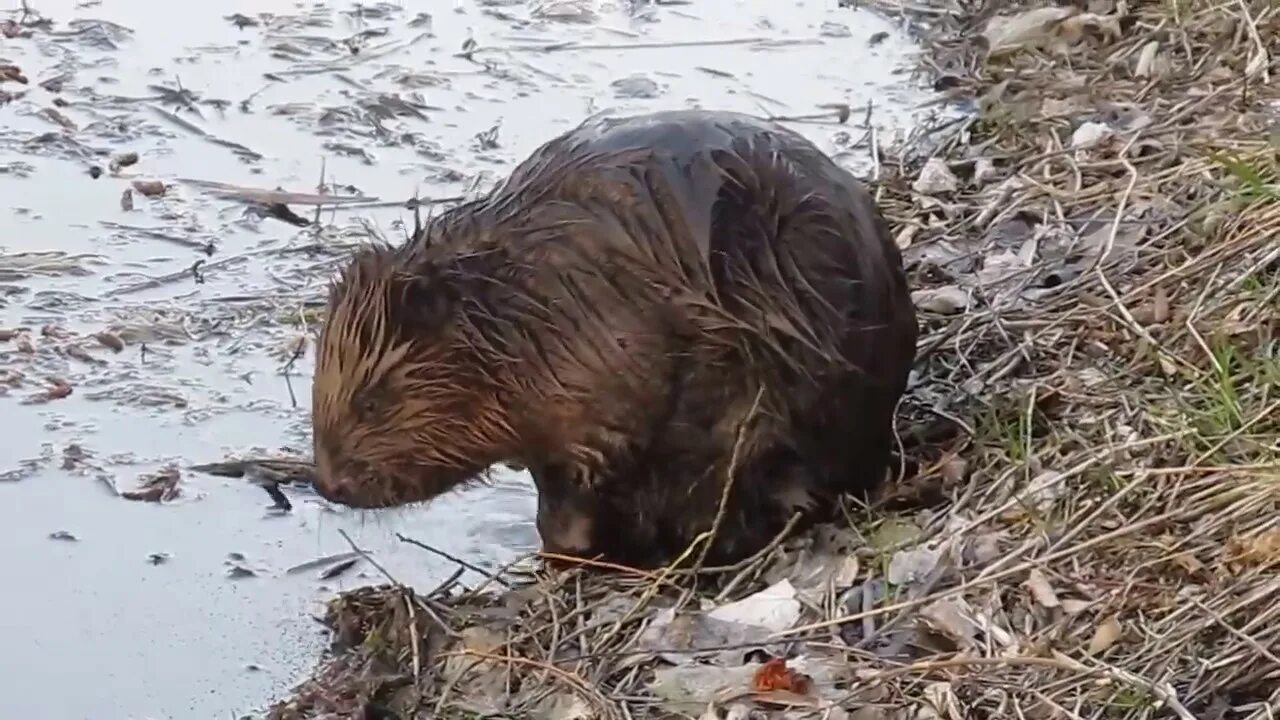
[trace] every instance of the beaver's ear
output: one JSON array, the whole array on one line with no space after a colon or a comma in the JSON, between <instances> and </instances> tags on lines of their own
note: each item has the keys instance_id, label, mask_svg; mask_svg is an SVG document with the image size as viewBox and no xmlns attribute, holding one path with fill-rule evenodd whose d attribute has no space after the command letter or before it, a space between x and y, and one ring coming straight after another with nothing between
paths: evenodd
<instances>
[{"instance_id":1,"label":"beaver's ear","mask_svg":"<svg viewBox=\"0 0 1280 720\"><path fill-rule=\"evenodd\" d=\"M456 294L443 275L435 273L401 276L400 310L406 323L421 331L437 331L448 325L456 305Z\"/></svg>"}]
</instances>

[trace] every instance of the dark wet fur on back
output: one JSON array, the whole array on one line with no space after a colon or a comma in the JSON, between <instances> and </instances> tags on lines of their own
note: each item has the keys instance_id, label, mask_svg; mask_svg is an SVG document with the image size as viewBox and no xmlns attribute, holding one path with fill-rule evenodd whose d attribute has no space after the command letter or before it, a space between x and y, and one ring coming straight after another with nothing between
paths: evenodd
<instances>
[{"instance_id":1,"label":"dark wet fur on back","mask_svg":"<svg viewBox=\"0 0 1280 720\"><path fill-rule=\"evenodd\" d=\"M798 134L741 114L684 111L589 122L539 148L489 195L436 217L410 244L362 252L335 287L317 361L314 408L319 492L338 501L369 507L423 500L467 483L492 462L509 461L529 468L539 488L539 529L547 548L644 565L670 560L713 521L736 444L733 498L710 561L728 562L767 544L797 507L829 513L839 492L865 493L881 482L892 445L892 415L914 356L917 327L896 247L866 190Z\"/></svg>"}]
</instances>

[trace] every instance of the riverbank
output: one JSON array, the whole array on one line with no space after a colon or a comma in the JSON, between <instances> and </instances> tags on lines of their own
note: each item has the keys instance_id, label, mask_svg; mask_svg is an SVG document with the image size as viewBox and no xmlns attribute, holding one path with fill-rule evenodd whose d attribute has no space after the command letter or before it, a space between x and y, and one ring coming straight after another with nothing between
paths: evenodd
<instances>
[{"instance_id":1,"label":"riverbank","mask_svg":"<svg viewBox=\"0 0 1280 720\"><path fill-rule=\"evenodd\" d=\"M328 609L335 647L310 679L270 710L270 718L507 716L560 718L747 717L748 710L827 718L1113 717L1262 718L1280 710L1280 348L1280 185L1280 101L1271 38L1280 37L1280 11L1262 0L1220 5L1196 2L1092 3L1089 11L1027 3L981 3L964 11L931 1L910 9L926 48L920 65L937 90L970 112L875 154L873 181L908 263L923 324L922 361L901 421L904 433L945 425L962 429L916 448L921 471L876 509L850 511L848 525L778 547L750 562L697 575L585 567L554 573L528 561L492 574L459 561L457 575L436 589L389 585L345 592Z\"/></svg>"}]
</instances>

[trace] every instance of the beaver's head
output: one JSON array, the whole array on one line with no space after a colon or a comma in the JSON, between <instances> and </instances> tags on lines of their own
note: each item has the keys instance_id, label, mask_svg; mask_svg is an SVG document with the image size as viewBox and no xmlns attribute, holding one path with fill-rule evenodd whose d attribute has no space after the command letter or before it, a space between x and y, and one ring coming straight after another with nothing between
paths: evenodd
<instances>
[{"instance_id":1,"label":"beaver's head","mask_svg":"<svg viewBox=\"0 0 1280 720\"><path fill-rule=\"evenodd\" d=\"M312 406L317 493L331 501L362 508L388 507L430 499L475 478L501 457L511 432L494 387L460 312L464 302L446 272L428 267L407 267L410 262L388 247L359 250L330 290L327 317L317 344Z\"/></svg>"}]
</instances>

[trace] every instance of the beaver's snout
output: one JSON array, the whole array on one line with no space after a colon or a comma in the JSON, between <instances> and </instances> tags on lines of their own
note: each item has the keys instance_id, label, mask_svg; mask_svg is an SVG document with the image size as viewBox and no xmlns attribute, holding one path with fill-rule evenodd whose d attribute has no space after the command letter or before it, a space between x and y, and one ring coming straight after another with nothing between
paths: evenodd
<instances>
[{"instance_id":1,"label":"beaver's snout","mask_svg":"<svg viewBox=\"0 0 1280 720\"><path fill-rule=\"evenodd\" d=\"M323 449L317 448L316 472L312 484L314 490L321 497L330 502L358 508L374 507L379 504L371 502L372 495L365 473L349 464L334 462Z\"/></svg>"},{"instance_id":2,"label":"beaver's snout","mask_svg":"<svg viewBox=\"0 0 1280 720\"><path fill-rule=\"evenodd\" d=\"M313 485L317 494L327 501L342 504L346 504L351 498L351 485L347 483L327 481L321 481L317 478Z\"/></svg>"},{"instance_id":3,"label":"beaver's snout","mask_svg":"<svg viewBox=\"0 0 1280 720\"><path fill-rule=\"evenodd\" d=\"M370 510L387 508L430 500L461 483L473 474L469 469L433 465L359 460L334 461L327 453L320 451L317 455L316 471L312 485L316 493L327 501L353 508Z\"/></svg>"},{"instance_id":4,"label":"beaver's snout","mask_svg":"<svg viewBox=\"0 0 1280 720\"><path fill-rule=\"evenodd\" d=\"M313 488L319 496L330 502L336 503L353 507L364 507L368 503L362 503L362 495L367 495L367 488L362 491L359 484L348 475L328 474L318 474L313 481Z\"/></svg>"}]
</instances>

